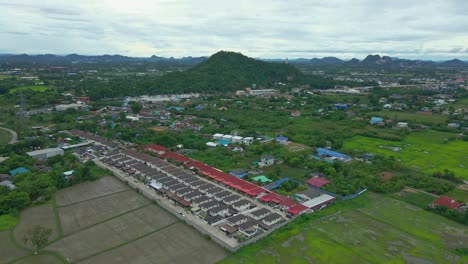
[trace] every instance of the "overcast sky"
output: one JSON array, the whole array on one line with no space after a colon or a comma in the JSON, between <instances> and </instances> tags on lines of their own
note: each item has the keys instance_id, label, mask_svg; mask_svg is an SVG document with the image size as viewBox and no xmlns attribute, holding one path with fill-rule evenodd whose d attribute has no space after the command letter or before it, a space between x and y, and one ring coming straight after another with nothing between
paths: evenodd
<instances>
[{"instance_id":1,"label":"overcast sky","mask_svg":"<svg viewBox=\"0 0 468 264\"><path fill-rule=\"evenodd\" d=\"M210 55L220 50L238 51L252 57L271 58L306 58L332 56L348 59L354 57L361 59L371 53L403 58L444 59L458 58L468 60L468 0L301 0L295 1L267 0L230 1L216 0L131 0L81 0L77 1L57 0L0 0L0 53L24 53L35 54L42 53L65 54L74 53L90 55L107 54L119 54L131 56L172 56L176 57Z\"/></svg>"}]
</instances>

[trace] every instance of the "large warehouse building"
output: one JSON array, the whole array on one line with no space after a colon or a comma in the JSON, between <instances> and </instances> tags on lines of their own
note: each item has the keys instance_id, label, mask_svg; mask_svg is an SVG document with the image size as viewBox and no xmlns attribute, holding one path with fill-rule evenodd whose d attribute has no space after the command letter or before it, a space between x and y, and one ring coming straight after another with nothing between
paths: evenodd
<instances>
[{"instance_id":1,"label":"large warehouse building","mask_svg":"<svg viewBox=\"0 0 468 264\"><path fill-rule=\"evenodd\" d=\"M54 156L60 155L64 155L64 150L60 148L49 148L47 149L37 150L35 151L27 152L28 155L35 159L42 160L44 160Z\"/></svg>"}]
</instances>

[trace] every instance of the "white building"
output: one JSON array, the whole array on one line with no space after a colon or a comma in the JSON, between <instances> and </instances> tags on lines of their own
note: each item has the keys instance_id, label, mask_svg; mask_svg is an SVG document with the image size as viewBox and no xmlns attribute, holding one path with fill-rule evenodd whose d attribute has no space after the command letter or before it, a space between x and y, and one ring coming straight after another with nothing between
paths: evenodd
<instances>
[{"instance_id":1,"label":"white building","mask_svg":"<svg viewBox=\"0 0 468 264\"><path fill-rule=\"evenodd\" d=\"M244 137L243 140L243 144L249 145L253 143L254 139L253 137Z\"/></svg>"},{"instance_id":2,"label":"white building","mask_svg":"<svg viewBox=\"0 0 468 264\"><path fill-rule=\"evenodd\" d=\"M213 135L213 139L216 140L221 140L224 135L224 134L217 133Z\"/></svg>"},{"instance_id":3,"label":"white building","mask_svg":"<svg viewBox=\"0 0 468 264\"><path fill-rule=\"evenodd\" d=\"M54 156L60 155L64 155L64 150L60 148L49 148L47 149L37 150L35 151L27 152L28 155L35 159L42 160L44 160Z\"/></svg>"},{"instance_id":4,"label":"white building","mask_svg":"<svg viewBox=\"0 0 468 264\"><path fill-rule=\"evenodd\" d=\"M243 141L243 137L239 136L233 136L231 140L232 143L236 143L241 144Z\"/></svg>"},{"instance_id":5,"label":"white building","mask_svg":"<svg viewBox=\"0 0 468 264\"><path fill-rule=\"evenodd\" d=\"M222 136L223 141L224 140L228 140L227 141L231 142L233 137L232 135L226 135Z\"/></svg>"}]
</instances>

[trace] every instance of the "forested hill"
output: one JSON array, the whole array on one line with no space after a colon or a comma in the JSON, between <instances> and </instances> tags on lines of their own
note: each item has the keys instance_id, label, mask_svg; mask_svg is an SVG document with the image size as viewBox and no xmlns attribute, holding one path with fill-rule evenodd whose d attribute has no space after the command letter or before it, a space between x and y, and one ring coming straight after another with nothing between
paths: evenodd
<instances>
[{"instance_id":1,"label":"forested hill","mask_svg":"<svg viewBox=\"0 0 468 264\"><path fill-rule=\"evenodd\" d=\"M220 51L212 56L207 60L185 71L172 73L166 75L159 79L156 84L157 88L174 87L178 87L188 91L234 91L240 89L256 84L257 86L270 87L279 82L285 83L302 78L302 73L296 68L288 64L266 62L247 57L239 53L223 51Z\"/></svg>"},{"instance_id":2,"label":"forested hill","mask_svg":"<svg viewBox=\"0 0 468 264\"><path fill-rule=\"evenodd\" d=\"M293 65L278 62L274 63L262 61L247 57L239 53L222 51L213 55L208 59L184 71L169 73L160 77L115 77L105 81L88 78L78 83L74 88L78 94L86 94L93 99L106 98L120 96L132 96L146 94L160 94L194 92L210 93L215 92L231 92L244 89L254 84L258 87L271 88L279 87L277 83L281 83L293 85L307 85L312 88L327 89L332 88L337 84L353 86L365 85L361 83L344 82L318 76L304 74Z\"/></svg>"}]
</instances>

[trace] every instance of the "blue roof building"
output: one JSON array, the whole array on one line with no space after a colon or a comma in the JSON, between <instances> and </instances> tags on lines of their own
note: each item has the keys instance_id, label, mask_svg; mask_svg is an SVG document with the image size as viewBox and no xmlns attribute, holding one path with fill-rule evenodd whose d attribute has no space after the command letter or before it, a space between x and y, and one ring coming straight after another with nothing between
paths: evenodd
<instances>
[{"instance_id":1,"label":"blue roof building","mask_svg":"<svg viewBox=\"0 0 468 264\"><path fill-rule=\"evenodd\" d=\"M249 174L249 170L247 169L243 169L239 168L241 169L235 169L229 172L229 174L234 176L238 178L243 178Z\"/></svg>"},{"instance_id":2,"label":"blue roof building","mask_svg":"<svg viewBox=\"0 0 468 264\"><path fill-rule=\"evenodd\" d=\"M284 136L281 135L281 136L276 137L275 141L281 144L286 144L288 140L288 138Z\"/></svg>"},{"instance_id":3,"label":"blue roof building","mask_svg":"<svg viewBox=\"0 0 468 264\"><path fill-rule=\"evenodd\" d=\"M376 124L383 123L383 118L379 117L372 117L370 121L370 124Z\"/></svg>"},{"instance_id":4,"label":"blue roof building","mask_svg":"<svg viewBox=\"0 0 468 264\"><path fill-rule=\"evenodd\" d=\"M338 110L346 110L350 107L346 104L334 104L334 108Z\"/></svg>"},{"instance_id":5,"label":"blue roof building","mask_svg":"<svg viewBox=\"0 0 468 264\"><path fill-rule=\"evenodd\" d=\"M286 177L287 178L284 178L277 180L276 181L262 187L268 190L271 190L279 188L280 185L284 182L288 181L290 179Z\"/></svg>"},{"instance_id":6,"label":"blue roof building","mask_svg":"<svg viewBox=\"0 0 468 264\"><path fill-rule=\"evenodd\" d=\"M31 171L26 168L22 167L19 167L15 169L9 171L9 174L12 176L16 176L18 174L30 172Z\"/></svg>"},{"instance_id":7,"label":"blue roof building","mask_svg":"<svg viewBox=\"0 0 468 264\"><path fill-rule=\"evenodd\" d=\"M333 159L337 159L343 161L347 161L351 160L351 157L347 155L337 152L324 148L317 148L317 155L321 157L329 157Z\"/></svg>"}]
</instances>

